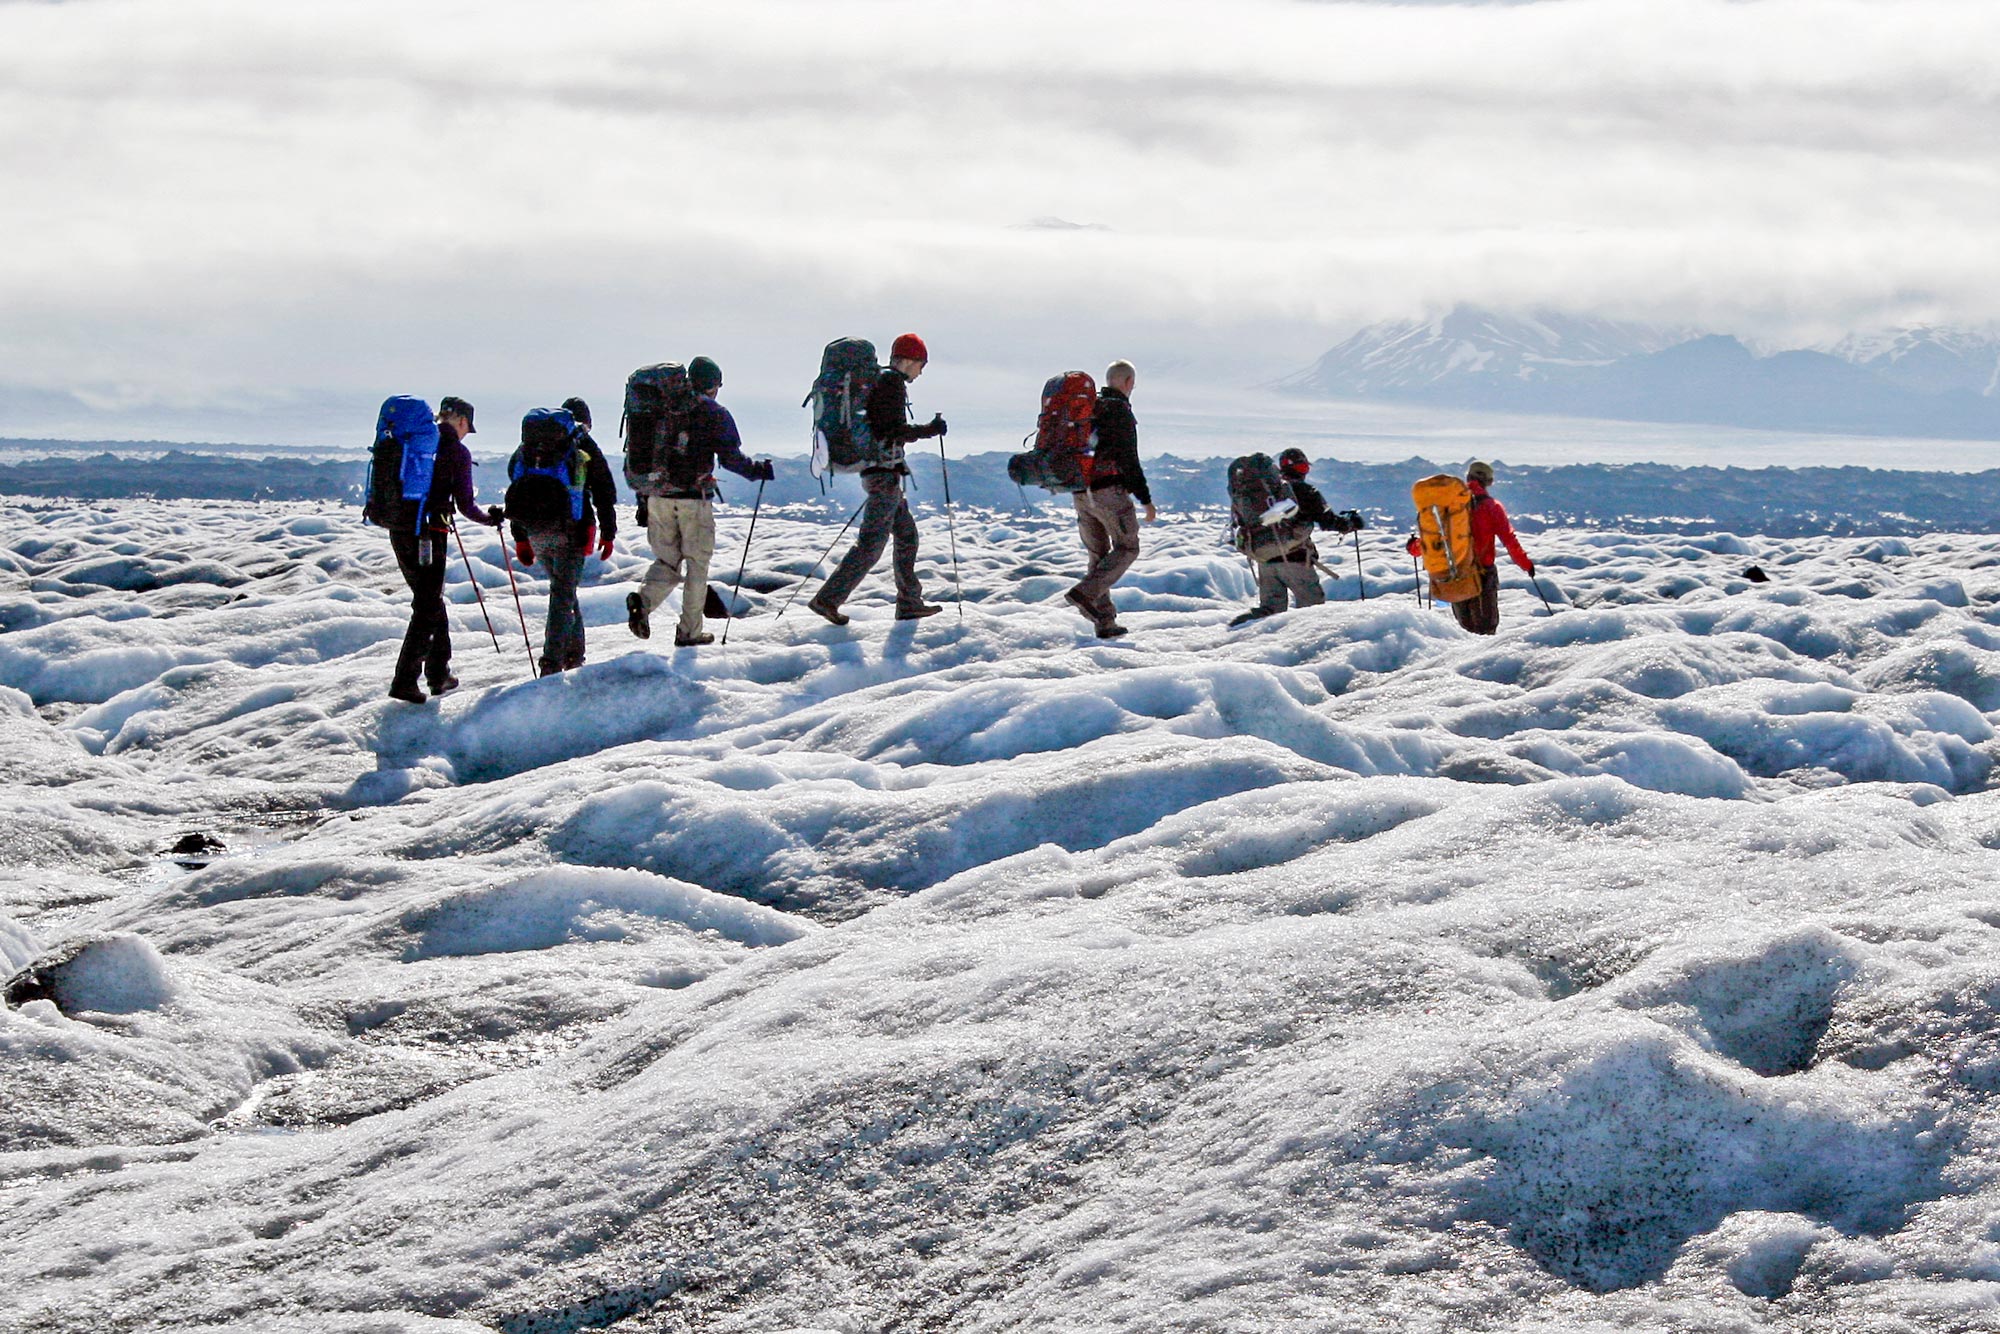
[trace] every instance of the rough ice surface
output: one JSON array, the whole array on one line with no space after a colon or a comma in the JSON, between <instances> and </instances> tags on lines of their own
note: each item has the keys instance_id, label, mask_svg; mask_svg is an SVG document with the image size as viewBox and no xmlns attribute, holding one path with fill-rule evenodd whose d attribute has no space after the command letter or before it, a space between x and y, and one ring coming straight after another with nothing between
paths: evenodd
<instances>
[{"instance_id":1,"label":"rough ice surface","mask_svg":"<svg viewBox=\"0 0 2000 1334\"><path fill-rule=\"evenodd\" d=\"M419 708L383 698L405 610L385 540L337 507L180 503L8 506L0 629L0 1187L0 1329L381 1331L1382 1330L1386 1331L2000 1330L2000 796L2000 541L1962 536L1807 541L1562 532L1529 535L1553 614L1521 575L1503 570L1503 633L1477 640L1416 600L1400 541L1374 534L1336 566L1329 605L1228 630L1252 585L1208 516L1167 521L1115 595L1131 636L1101 643L1060 599L1080 566L1061 516L958 514L964 614L894 623L885 573L865 584L844 630L779 607L831 533L782 515L761 520L730 644L683 652L626 635L622 596L645 562L631 547L587 568L588 666L532 682L493 536L467 532L472 571L502 637L495 651L462 565L452 567L460 692ZM928 514L921 570L933 597L952 592L947 536Z\"/></svg>"}]
</instances>

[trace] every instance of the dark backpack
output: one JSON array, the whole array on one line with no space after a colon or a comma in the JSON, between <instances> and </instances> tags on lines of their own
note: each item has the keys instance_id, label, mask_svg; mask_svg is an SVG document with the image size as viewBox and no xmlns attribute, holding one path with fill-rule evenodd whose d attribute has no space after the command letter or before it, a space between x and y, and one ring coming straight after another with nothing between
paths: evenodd
<instances>
[{"instance_id":1,"label":"dark backpack","mask_svg":"<svg viewBox=\"0 0 2000 1334\"><path fill-rule=\"evenodd\" d=\"M849 473L891 465L897 461L874 438L867 422L867 399L883 373L873 344L866 339L842 338L829 343L824 349L819 373L802 405L812 408L813 435L812 474L817 477L829 472Z\"/></svg>"},{"instance_id":2,"label":"dark backpack","mask_svg":"<svg viewBox=\"0 0 2000 1334\"><path fill-rule=\"evenodd\" d=\"M685 367L674 362L642 367L628 376L621 429L625 443L624 469L627 482L639 496L648 496L687 489L693 469L689 445L699 404Z\"/></svg>"},{"instance_id":3,"label":"dark backpack","mask_svg":"<svg viewBox=\"0 0 2000 1334\"><path fill-rule=\"evenodd\" d=\"M365 487L363 521L389 528L408 521L415 530L422 526L434 476L440 431L428 403L413 396L394 396L385 401L380 409Z\"/></svg>"},{"instance_id":4,"label":"dark backpack","mask_svg":"<svg viewBox=\"0 0 2000 1334\"><path fill-rule=\"evenodd\" d=\"M1032 450L1010 457L1007 474L1018 486L1035 485L1056 493L1075 493L1087 490L1091 481L1096 439L1094 428L1097 393L1093 377L1079 370L1057 375L1045 382Z\"/></svg>"},{"instance_id":5,"label":"dark backpack","mask_svg":"<svg viewBox=\"0 0 2000 1334\"><path fill-rule=\"evenodd\" d=\"M508 470L510 483L503 502L508 515L524 528L551 527L583 519L588 459L581 447L581 433L571 413L563 410L533 409L522 418L521 445L510 460Z\"/></svg>"},{"instance_id":6,"label":"dark backpack","mask_svg":"<svg viewBox=\"0 0 2000 1334\"><path fill-rule=\"evenodd\" d=\"M1284 554L1302 545L1307 537L1290 522L1300 508L1291 486L1270 454L1258 452L1238 458L1228 468L1228 483L1232 514L1240 548L1257 555Z\"/></svg>"}]
</instances>

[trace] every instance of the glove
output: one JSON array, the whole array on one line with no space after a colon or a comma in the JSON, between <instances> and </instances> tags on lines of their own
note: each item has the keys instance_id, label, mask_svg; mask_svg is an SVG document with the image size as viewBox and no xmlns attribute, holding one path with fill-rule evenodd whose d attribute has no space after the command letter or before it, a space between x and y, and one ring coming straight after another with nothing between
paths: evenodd
<instances>
[{"instance_id":1,"label":"glove","mask_svg":"<svg viewBox=\"0 0 2000 1334\"><path fill-rule=\"evenodd\" d=\"M597 557L601 561L607 561L614 552L614 539L612 535L607 535L599 543L596 550Z\"/></svg>"},{"instance_id":2,"label":"glove","mask_svg":"<svg viewBox=\"0 0 2000 1334\"><path fill-rule=\"evenodd\" d=\"M637 502L635 510L635 525L644 528L648 523L648 506L646 497L640 497Z\"/></svg>"},{"instance_id":3,"label":"glove","mask_svg":"<svg viewBox=\"0 0 2000 1334\"><path fill-rule=\"evenodd\" d=\"M1347 523L1347 532L1356 532L1365 530L1367 526L1364 519L1356 510L1351 509L1341 512L1340 517Z\"/></svg>"},{"instance_id":4,"label":"glove","mask_svg":"<svg viewBox=\"0 0 2000 1334\"><path fill-rule=\"evenodd\" d=\"M535 557L533 549L529 540L524 537L517 537L515 541L515 553L519 561L524 565L533 565Z\"/></svg>"},{"instance_id":5,"label":"glove","mask_svg":"<svg viewBox=\"0 0 2000 1334\"><path fill-rule=\"evenodd\" d=\"M499 528L505 520L504 506L496 504L487 508L489 526Z\"/></svg>"},{"instance_id":6,"label":"glove","mask_svg":"<svg viewBox=\"0 0 2000 1334\"><path fill-rule=\"evenodd\" d=\"M775 471L772 461L768 459L753 460L748 475L749 479L761 482L768 482L774 479Z\"/></svg>"},{"instance_id":7,"label":"glove","mask_svg":"<svg viewBox=\"0 0 2000 1334\"><path fill-rule=\"evenodd\" d=\"M942 437L947 434L947 424L941 414L936 414L925 429L929 436Z\"/></svg>"}]
</instances>

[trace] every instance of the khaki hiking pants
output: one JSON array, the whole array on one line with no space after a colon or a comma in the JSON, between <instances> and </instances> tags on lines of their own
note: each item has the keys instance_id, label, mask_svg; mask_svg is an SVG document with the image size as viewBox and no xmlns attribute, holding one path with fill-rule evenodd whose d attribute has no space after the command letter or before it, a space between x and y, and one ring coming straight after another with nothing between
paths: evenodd
<instances>
[{"instance_id":1,"label":"khaki hiking pants","mask_svg":"<svg viewBox=\"0 0 2000 1334\"><path fill-rule=\"evenodd\" d=\"M1090 562L1086 575L1073 588L1100 626L1115 624L1116 610L1109 595L1110 588L1135 562L1140 552L1140 528L1136 506L1129 492L1119 485L1075 493L1073 499L1080 539Z\"/></svg>"},{"instance_id":2,"label":"khaki hiking pants","mask_svg":"<svg viewBox=\"0 0 2000 1334\"><path fill-rule=\"evenodd\" d=\"M673 499L655 496L647 498L647 540L655 559L643 577L639 591L649 618L679 584L682 588L682 606L676 632L679 639L690 639L702 632L709 568L714 549L715 527L711 500Z\"/></svg>"}]
</instances>

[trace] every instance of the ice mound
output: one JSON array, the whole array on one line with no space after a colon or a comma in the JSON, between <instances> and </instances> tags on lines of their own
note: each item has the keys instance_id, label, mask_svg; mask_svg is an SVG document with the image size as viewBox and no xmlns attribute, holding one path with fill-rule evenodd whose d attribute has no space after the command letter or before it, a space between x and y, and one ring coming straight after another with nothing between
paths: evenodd
<instances>
[{"instance_id":1,"label":"ice mound","mask_svg":"<svg viewBox=\"0 0 2000 1334\"><path fill-rule=\"evenodd\" d=\"M913 893L965 871L1046 843L1073 849L1094 848L1151 826L1169 814L1235 793L1325 775L1325 770L1273 746L1228 746L1118 735L1075 751L1035 755L993 771L920 773L904 788L893 770L859 765L821 778L806 767L794 780L746 791L701 781L698 771L672 781L647 779L588 794L545 834L549 849L567 861L647 870L792 911L843 917L885 895Z\"/></svg>"},{"instance_id":2,"label":"ice mound","mask_svg":"<svg viewBox=\"0 0 2000 1334\"><path fill-rule=\"evenodd\" d=\"M1789 1294L1809 1253L1820 1244L1839 1241L1839 1231L1801 1215L1751 1210L1729 1216L1713 1231L1691 1241L1675 1264L1671 1279L1686 1281L1718 1270L1728 1283L1747 1296L1769 1300Z\"/></svg>"},{"instance_id":3,"label":"ice mound","mask_svg":"<svg viewBox=\"0 0 2000 1334\"><path fill-rule=\"evenodd\" d=\"M654 933L665 923L698 933L713 933L742 944L769 946L800 938L808 929L804 924L757 905L642 872L565 870L538 874L480 892L457 895L433 907L409 914L404 923L416 939L405 957L413 959L548 949L572 941L634 941Z\"/></svg>"},{"instance_id":4,"label":"ice mound","mask_svg":"<svg viewBox=\"0 0 2000 1334\"><path fill-rule=\"evenodd\" d=\"M1498 1224L1552 1274L1597 1292L1633 1287L1664 1275L1683 1243L1740 1211L1798 1213L1846 1232L1882 1232L1901 1225L1911 1204L1943 1195L1947 1151L1935 1132L1935 1114L1904 1099L1885 1097L1851 1079L1774 1089L1747 1074L1733 1075L1649 1025L1608 1019L1583 1038L1558 1041L1550 1051L1514 1053L1515 1069L1460 1094L1435 1132L1440 1144L1472 1150L1487 1162L1466 1172L1458 1185L1471 1216Z\"/></svg>"},{"instance_id":5,"label":"ice mound","mask_svg":"<svg viewBox=\"0 0 2000 1334\"><path fill-rule=\"evenodd\" d=\"M1966 643L1939 642L1898 649L1864 668L1858 678L1872 689L1890 692L1915 691L1941 691L1960 698L1982 713L2000 712L2000 652Z\"/></svg>"},{"instance_id":6,"label":"ice mound","mask_svg":"<svg viewBox=\"0 0 2000 1334\"><path fill-rule=\"evenodd\" d=\"M1676 956L1662 955L1652 960L1648 978L1622 989L1619 1002L1634 1008L1686 1007L1698 1019L1692 1035L1720 1054L1762 1076L1790 1075L1808 1069L1833 1018L1837 997L1858 968L1845 941L1824 927L1814 927L1775 939L1746 952L1715 957L1704 952L1688 959L1676 976L1662 977L1660 972L1674 970Z\"/></svg>"},{"instance_id":7,"label":"ice mound","mask_svg":"<svg viewBox=\"0 0 2000 1334\"><path fill-rule=\"evenodd\" d=\"M18 1006L33 1000L50 1000L66 1015L94 1012L119 1015L158 1009L172 1002L178 990L162 959L149 941L128 932L75 940L31 962L5 984L6 1003Z\"/></svg>"},{"instance_id":8,"label":"ice mound","mask_svg":"<svg viewBox=\"0 0 2000 1334\"><path fill-rule=\"evenodd\" d=\"M0 1155L66 1146L169 1143L205 1136L213 1123L249 1098L261 1081L323 1060L339 1047L341 1038L304 1022L274 989L189 964L169 970L148 942L132 934L110 934L69 942L43 955L7 983L7 1009L0 1010L0 1060L8 1070L8 1097L0 1102Z\"/></svg>"},{"instance_id":9,"label":"ice mound","mask_svg":"<svg viewBox=\"0 0 2000 1334\"><path fill-rule=\"evenodd\" d=\"M23 968L42 952L42 945L34 933L6 916L0 916L0 970L11 976Z\"/></svg>"}]
</instances>

